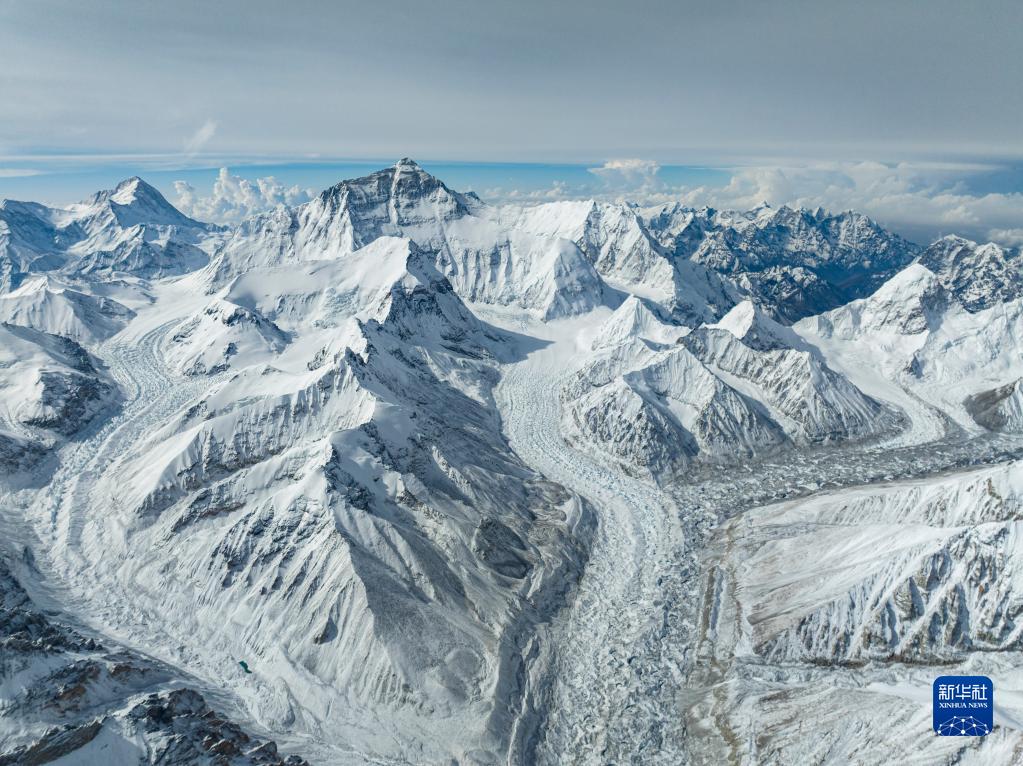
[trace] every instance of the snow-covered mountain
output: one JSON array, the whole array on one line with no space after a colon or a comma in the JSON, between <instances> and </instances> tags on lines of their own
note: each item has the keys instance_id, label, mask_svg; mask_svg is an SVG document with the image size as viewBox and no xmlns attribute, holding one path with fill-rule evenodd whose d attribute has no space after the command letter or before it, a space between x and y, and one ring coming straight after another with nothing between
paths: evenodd
<instances>
[{"instance_id":1,"label":"snow-covered mountain","mask_svg":"<svg viewBox=\"0 0 1023 766\"><path fill-rule=\"evenodd\" d=\"M648 472L662 481L701 458L734 460L772 451L787 442L818 443L877 436L901 427L900 413L867 396L825 364L819 354L790 329L775 322L748 300L738 304L718 323L705 324L679 335L672 343L659 343L651 338L669 339L672 328L662 325L632 297L611 316L597 334L595 357L579 370L564 391L566 436L579 446L595 445L620 459L626 467Z\"/></svg>"},{"instance_id":2,"label":"snow-covered mountain","mask_svg":"<svg viewBox=\"0 0 1023 766\"><path fill-rule=\"evenodd\" d=\"M871 296L818 316L802 320L793 327L805 340L821 349L830 363L867 390L895 392L896 398L911 395L970 431L978 426L965 404L972 397L1012 384L1023 375L1023 356L1019 352L1019 340L1023 335L1023 299L992 301L988 308L967 308L952 291L946 288L941 278L918 261L896 275ZM960 290L971 292L975 287L966 279L960 281ZM904 402L911 409L920 405Z\"/></svg>"},{"instance_id":3,"label":"snow-covered mountain","mask_svg":"<svg viewBox=\"0 0 1023 766\"><path fill-rule=\"evenodd\" d=\"M733 519L716 534L725 545L713 546L707 597L716 599L716 608L703 613L698 652L707 653L711 679L722 691L698 703L692 720L718 720L721 728L701 743L702 757L713 759L734 751L735 741L752 743L750 750L739 748L753 762L791 762L836 758L849 763L916 762L1012 763L1020 742L1011 690L1016 689L1021 638L1018 621L1023 605L1023 583L1017 570L1023 465L1019 461L962 473L843 490L763 507ZM1001 679L1007 706L997 715L1000 731L982 739L936 737L930 729L930 707L924 694L936 675L979 672ZM812 720L825 722L811 738L798 733L807 722L807 700L822 709ZM899 736L871 735L878 716L897 723Z\"/></svg>"},{"instance_id":4,"label":"snow-covered mountain","mask_svg":"<svg viewBox=\"0 0 1023 766\"><path fill-rule=\"evenodd\" d=\"M115 385L85 350L74 340L3 322L0 327L0 464L6 473L32 465L48 451L77 435L104 411L117 403L118 395Z\"/></svg>"},{"instance_id":5,"label":"snow-covered mountain","mask_svg":"<svg viewBox=\"0 0 1023 766\"><path fill-rule=\"evenodd\" d=\"M188 219L138 178L65 209L4 201L0 211L0 762L303 763L809 762L824 757L878 763L893 751L889 735L856 718L866 704L919 729L901 747L953 759L966 751L932 736L909 701L947 664L994 674L1008 712L978 750L987 763L1010 763L1023 738L1016 725L1017 590L1014 564L1023 419L1019 251L948 238L919 249L859 214L764 208L743 212L588 201L500 207L454 190L408 159L365 177L343 181L296 208L279 207L226 230ZM855 742L830 725L808 744L792 720L814 707L857 723Z\"/></svg>"},{"instance_id":6,"label":"snow-covered mountain","mask_svg":"<svg viewBox=\"0 0 1023 766\"><path fill-rule=\"evenodd\" d=\"M1004 248L994 243L979 244L956 236L946 236L931 245L919 255L918 262L936 275L944 288L950 292L968 311L977 312L1002 302L1023 298L1023 256L1019 248Z\"/></svg>"},{"instance_id":7,"label":"snow-covered mountain","mask_svg":"<svg viewBox=\"0 0 1023 766\"><path fill-rule=\"evenodd\" d=\"M343 257L383 236L408 238L435 257L438 267L463 299L527 310L548 319L587 311L606 301L603 283L577 245L562 238L502 227L476 198L454 192L407 159L362 179L345 181L325 191L312 201L293 210L281 208L242 224L207 271L211 286L218 287L255 267L274 266L290 262Z\"/></svg>"},{"instance_id":8,"label":"snow-covered mountain","mask_svg":"<svg viewBox=\"0 0 1023 766\"><path fill-rule=\"evenodd\" d=\"M18 288L0 296L0 321L66 337L87 345L99 343L120 331L135 316L132 310L110 297L82 292L48 274L27 277Z\"/></svg>"},{"instance_id":9,"label":"snow-covered mountain","mask_svg":"<svg viewBox=\"0 0 1023 766\"><path fill-rule=\"evenodd\" d=\"M780 319L789 322L827 310L868 294L914 258L919 248L887 231L867 217L852 211L833 215L821 209L812 211L763 205L749 212L720 211L710 208L695 209L673 204L643 211L644 221L655 238L678 259L688 259L729 278L747 295L765 306Z\"/></svg>"},{"instance_id":10,"label":"snow-covered mountain","mask_svg":"<svg viewBox=\"0 0 1023 766\"><path fill-rule=\"evenodd\" d=\"M74 276L109 277L117 273L155 278L186 273L204 265L208 261L207 241L215 239L219 227L197 222L180 213L154 188L135 176L119 184L115 189L99 192L88 199L65 208L50 208L43 205L6 200L0 201L0 292L16 288L27 273L59 271Z\"/></svg>"}]
</instances>

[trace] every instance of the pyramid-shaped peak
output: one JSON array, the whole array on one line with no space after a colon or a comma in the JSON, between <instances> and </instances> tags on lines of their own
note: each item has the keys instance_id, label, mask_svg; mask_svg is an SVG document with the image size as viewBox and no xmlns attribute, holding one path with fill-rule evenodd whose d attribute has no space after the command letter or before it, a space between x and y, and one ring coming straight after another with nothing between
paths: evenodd
<instances>
[{"instance_id":1,"label":"pyramid-shaped peak","mask_svg":"<svg viewBox=\"0 0 1023 766\"><path fill-rule=\"evenodd\" d=\"M109 198L116 204L129 205L139 201L146 201L158 203L169 204L160 192L138 176L133 176L120 182L112 191Z\"/></svg>"},{"instance_id":2,"label":"pyramid-shaped peak","mask_svg":"<svg viewBox=\"0 0 1023 766\"><path fill-rule=\"evenodd\" d=\"M206 225L192 219L183 214L168 201L161 192L137 176L133 176L118 183L114 188L98 192L87 200L70 208L76 219L85 220L112 216L123 228L139 224L158 225L172 225L191 228L205 228Z\"/></svg>"},{"instance_id":3,"label":"pyramid-shaped peak","mask_svg":"<svg viewBox=\"0 0 1023 766\"><path fill-rule=\"evenodd\" d=\"M762 350L782 348L793 348L801 346L799 339L792 330L776 321L752 301L748 299L738 303L717 323L705 325L709 329L727 331L747 345Z\"/></svg>"},{"instance_id":4,"label":"pyramid-shaped peak","mask_svg":"<svg viewBox=\"0 0 1023 766\"><path fill-rule=\"evenodd\" d=\"M403 236L402 227L458 218L470 214L471 210L479 206L478 200L451 190L441 181L422 169L412 159L404 158L394 165L358 178L344 180L322 192L316 205L309 209L321 208L331 215L346 215L359 231L357 242L365 245L373 237L382 235Z\"/></svg>"}]
</instances>

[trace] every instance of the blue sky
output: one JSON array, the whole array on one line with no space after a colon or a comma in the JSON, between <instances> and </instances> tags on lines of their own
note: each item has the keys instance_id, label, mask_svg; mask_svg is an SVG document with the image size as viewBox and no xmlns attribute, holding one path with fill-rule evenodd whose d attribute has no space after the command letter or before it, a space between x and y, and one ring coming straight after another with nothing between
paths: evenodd
<instances>
[{"instance_id":1,"label":"blue sky","mask_svg":"<svg viewBox=\"0 0 1023 766\"><path fill-rule=\"evenodd\" d=\"M127 177L140 175L171 199L175 198L174 182L184 181L200 189L212 188L222 166L246 178L273 177L284 185L322 190L346 178L358 177L394 163L399 158L317 161L284 161L272 162L244 159L218 158L220 163L204 167L181 163L176 167L173 156L163 160L146 157L131 159L98 157L90 158L77 157L64 159L48 157L44 160L25 159L5 164L11 175L0 175L0 197L39 200L54 204L65 204L79 200L99 189L108 188ZM524 194L549 190L557 183L564 183L568 195L583 196L608 192L612 187L590 169L602 166L603 160L584 163L488 163L414 158L453 188L460 190L516 192ZM695 165L659 166L657 175L667 184L726 184L731 176L727 168Z\"/></svg>"}]
</instances>

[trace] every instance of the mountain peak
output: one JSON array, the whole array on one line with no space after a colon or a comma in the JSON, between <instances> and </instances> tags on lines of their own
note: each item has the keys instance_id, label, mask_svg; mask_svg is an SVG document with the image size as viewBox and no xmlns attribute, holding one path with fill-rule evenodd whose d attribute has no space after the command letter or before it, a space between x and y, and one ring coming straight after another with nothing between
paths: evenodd
<instances>
[{"instance_id":1,"label":"mountain peak","mask_svg":"<svg viewBox=\"0 0 1023 766\"><path fill-rule=\"evenodd\" d=\"M756 349L765 350L780 348L798 348L803 345L793 331L777 322L751 300L747 299L738 303L718 322L704 326L708 329L727 331L737 339Z\"/></svg>"},{"instance_id":2,"label":"mountain peak","mask_svg":"<svg viewBox=\"0 0 1023 766\"><path fill-rule=\"evenodd\" d=\"M1019 249L1005 248L992 242L981 244L961 237L947 236L935 242L920 254L918 261L937 275L943 286L953 294L969 311L974 312L993 306L997 303L1017 299L1023 296L1023 254Z\"/></svg>"},{"instance_id":3,"label":"mountain peak","mask_svg":"<svg viewBox=\"0 0 1023 766\"><path fill-rule=\"evenodd\" d=\"M316 206L308 209L318 216L317 210L326 211L329 216L346 215L357 231L354 241L358 244L366 244L378 236L403 236L402 227L413 225L433 226L438 222L468 215L478 202L452 190L409 158L403 158L394 165L359 178L345 180L323 191Z\"/></svg>"},{"instance_id":4,"label":"mountain peak","mask_svg":"<svg viewBox=\"0 0 1023 766\"><path fill-rule=\"evenodd\" d=\"M109 199L117 204L130 205L142 200L165 204L169 204L160 192L138 176L133 176L120 182L109 194Z\"/></svg>"},{"instance_id":5,"label":"mountain peak","mask_svg":"<svg viewBox=\"0 0 1023 766\"><path fill-rule=\"evenodd\" d=\"M158 225L171 225L189 228L206 228L206 225L192 219L183 214L168 201L161 192L138 176L133 176L119 182L114 188L97 192L84 202L71 208L78 219L113 216L119 225L126 228L139 224Z\"/></svg>"}]
</instances>

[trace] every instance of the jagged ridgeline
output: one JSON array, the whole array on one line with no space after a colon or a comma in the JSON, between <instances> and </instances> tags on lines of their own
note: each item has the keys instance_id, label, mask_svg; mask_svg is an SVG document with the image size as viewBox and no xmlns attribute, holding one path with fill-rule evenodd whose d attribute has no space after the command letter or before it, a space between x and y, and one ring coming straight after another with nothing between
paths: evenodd
<instances>
[{"instance_id":1,"label":"jagged ridgeline","mask_svg":"<svg viewBox=\"0 0 1023 766\"><path fill-rule=\"evenodd\" d=\"M0 763L74 757L81 762L216 763L512 763L598 761L608 726L632 730L670 763L686 737L648 734L660 710L642 672L672 645L684 653L694 600L659 592L683 572L697 584L697 543L716 520L703 504L678 503L697 478L839 454L843 462L968 439L1011 438L1021 427L1023 296L1019 250L947 238L921 249L859 214L762 207L746 212L586 201L500 207L456 191L407 159L362 178L342 181L300 207L278 207L229 228L191 220L138 177L65 209L5 200L0 207L0 477L4 503L0 595L10 617L0 703ZM883 658L892 636L920 662L943 661L969 647L951 617L927 634L909 584L890 599L898 625L864 607L847 614L825 600L803 609L804 619L757 627L748 644L767 662L845 662ZM932 571L950 589L967 586L939 560L966 552L986 568L1007 548L984 537L951 536L919 548L931 558L891 559L919 583ZM992 599L933 593L927 603L995 614ZM860 604L870 583L821 591ZM670 670L676 687L687 682L689 654ZM991 645L1009 645L1003 619ZM664 625L660 640L642 631Z\"/></svg>"}]
</instances>

